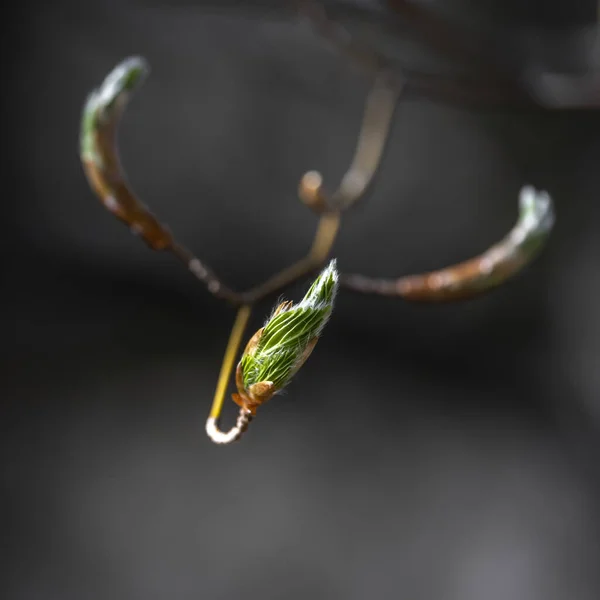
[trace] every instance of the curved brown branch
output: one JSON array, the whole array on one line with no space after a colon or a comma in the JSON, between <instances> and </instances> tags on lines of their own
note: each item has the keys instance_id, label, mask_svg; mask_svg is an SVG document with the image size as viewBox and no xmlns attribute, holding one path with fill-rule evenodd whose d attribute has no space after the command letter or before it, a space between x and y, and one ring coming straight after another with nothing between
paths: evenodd
<instances>
[{"instance_id":1,"label":"curved brown branch","mask_svg":"<svg viewBox=\"0 0 600 600\"><path fill-rule=\"evenodd\" d=\"M360 275L350 275L342 276L341 283L345 287L358 292L390 296L398 296L410 301L431 302L444 302L469 298L483 293L502 284L519 272L537 256L543 247L552 229L554 222L554 214L550 196L545 192L537 192L530 186L522 188L519 200L520 214L516 225L504 239L479 256L459 264L441 270L423 274L407 276L396 279L375 279Z\"/></svg>"},{"instance_id":2,"label":"curved brown branch","mask_svg":"<svg viewBox=\"0 0 600 600\"><path fill-rule=\"evenodd\" d=\"M134 57L125 61L109 74L100 87L89 96L85 106L82 121L81 154L82 163L89 182L105 207L127 225L133 233L139 235L153 250L163 250L170 247L173 238L169 230L159 222L149 209L140 202L129 187L122 172L116 144L116 132L124 109L133 89L143 81L147 72L147 66L142 59Z\"/></svg>"},{"instance_id":3,"label":"curved brown branch","mask_svg":"<svg viewBox=\"0 0 600 600\"><path fill-rule=\"evenodd\" d=\"M185 264L187 268L217 296L236 304L240 303L239 295L222 283L210 269L183 246L175 241L172 234L133 193L127 182L119 160L116 135L121 116L133 90L142 82L149 69L143 58L131 57L118 65L106 78L99 88L90 94L84 108L81 126L81 160L89 183L107 209L129 227L132 233L140 236L151 249L169 251Z\"/></svg>"}]
</instances>

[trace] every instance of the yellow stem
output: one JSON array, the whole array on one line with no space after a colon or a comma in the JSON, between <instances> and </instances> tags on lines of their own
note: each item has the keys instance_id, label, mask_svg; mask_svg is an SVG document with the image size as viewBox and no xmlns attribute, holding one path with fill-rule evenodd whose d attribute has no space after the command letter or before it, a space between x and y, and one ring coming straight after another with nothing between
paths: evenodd
<instances>
[{"instance_id":1,"label":"yellow stem","mask_svg":"<svg viewBox=\"0 0 600 600\"><path fill-rule=\"evenodd\" d=\"M340 215L336 212L323 214L319 221L312 246L308 254L297 262L284 269L263 283L242 294L244 301L248 304L252 304L262 299L266 296L295 281L320 265L327 257L335 240L340 224Z\"/></svg>"},{"instance_id":2,"label":"yellow stem","mask_svg":"<svg viewBox=\"0 0 600 600\"><path fill-rule=\"evenodd\" d=\"M325 214L321 217L309 255L310 259L317 263L324 261L327 257L335 240L340 224L340 214L337 212Z\"/></svg>"},{"instance_id":3,"label":"yellow stem","mask_svg":"<svg viewBox=\"0 0 600 600\"><path fill-rule=\"evenodd\" d=\"M228 385L230 380L238 350L251 313L252 307L249 305L242 305L238 310L237 314L229 339L225 353L210 413L208 418L218 419L222 409Z\"/></svg>"}]
</instances>

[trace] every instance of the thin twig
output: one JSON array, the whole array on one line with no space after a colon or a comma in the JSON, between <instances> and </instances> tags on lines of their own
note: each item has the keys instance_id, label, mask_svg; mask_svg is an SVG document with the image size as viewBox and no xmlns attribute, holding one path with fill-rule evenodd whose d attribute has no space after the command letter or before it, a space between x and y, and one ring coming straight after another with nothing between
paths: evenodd
<instances>
[{"instance_id":1,"label":"thin twig","mask_svg":"<svg viewBox=\"0 0 600 600\"><path fill-rule=\"evenodd\" d=\"M320 218L310 251L306 256L290 266L284 269L266 281L242 294L244 302L252 304L294 282L321 266L327 258L335 240L340 224L340 213L325 213Z\"/></svg>"},{"instance_id":2,"label":"thin twig","mask_svg":"<svg viewBox=\"0 0 600 600\"><path fill-rule=\"evenodd\" d=\"M413 0L387 0L387 4L406 22L409 31L418 35L432 49L445 58L454 58L462 64L470 65L476 70L478 80L488 82L494 87L499 87L499 83L506 85L513 85L506 74L470 32L451 24L444 19L435 15L432 11Z\"/></svg>"},{"instance_id":3,"label":"thin twig","mask_svg":"<svg viewBox=\"0 0 600 600\"><path fill-rule=\"evenodd\" d=\"M209 292L218 297L222 298L235 305L241 304L242 299L239 294L223 284L221 280L199 259L195 256L186 248L174 240L172 245L166 249L186 266L191 273L200 281L206 285Z\"/></svg>"},{"instance_id":4,"label":"thin twig","mask_svg":"<svg viewBox=\"0 0 600 600\"><path fill-rule=\"evenodd\" d=\"M393 116L401 90L399 86L389 86L389 77L387 73L379 73L366 101L363 120L354 157L337 190L329 196L322 188L322 175L316 171L309 171L302 178L299 188L299 195L305 203L319 211L324 209L342 211L349 209L365 192L377 171L388 138Z\"/></svg>"}]
</instances>

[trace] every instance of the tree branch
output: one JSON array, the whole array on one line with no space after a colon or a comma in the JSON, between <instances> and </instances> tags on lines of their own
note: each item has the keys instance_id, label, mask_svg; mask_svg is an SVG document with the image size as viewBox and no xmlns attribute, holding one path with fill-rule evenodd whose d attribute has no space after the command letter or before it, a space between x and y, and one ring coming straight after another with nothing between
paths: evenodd
<instances>
[{"instance_id":1,"label":"tree branch","mask_svg":"<svg viewBox=\"0 0 600 600\"><path fill-rule=\"evenodd\" d=\"M239 295L221 282L208 266L201 261L182 245L175 241L172 234L133 193L127 182L119 160L116 135L121 116L133 91L146 77L148 70L147 62L139 57L132 57L119 64L105 79L101 86L89 95L82 115L80 147L81 159L88 182L106 208L128 226L132 233L140 236L151 249L171 252L176 257L215 295L235 304L240 302Z\"/></svg>"},{"instance_id":2,"label":"tree branch","mask_svg":"<svg viewBox=\"0 0 600 600\"><path fill-rule=\"evenodd\" d=\"M446 302L474 297L501 285L521 271L537 256L545 244L553 227L555 218L551 198L546 192L537 192L530 186L522 188L519 200L519 218L515 226L504 239L490 248L481 255L459 264L441 270L423 274L406 276L396 279L377 279L359 275L342 275L341 284L345 287L354 291L389 296L398 296L410 301L431 302Z\"/></svg>"}]
</instances>

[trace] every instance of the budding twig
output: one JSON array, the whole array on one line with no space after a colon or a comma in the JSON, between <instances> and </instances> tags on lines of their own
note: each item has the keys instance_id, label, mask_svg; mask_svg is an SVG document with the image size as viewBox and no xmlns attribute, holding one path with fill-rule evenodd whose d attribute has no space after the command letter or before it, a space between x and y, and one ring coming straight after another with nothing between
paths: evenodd
<instances>
[{"instance_id":1,"label":"budding twig","mask_svg":"<svg viewBox=\"0 0 600 600\"><path fill-rule=\"evenodd\" d=\"M234 402L241 408L235 425L227 433L219 430L218 421L230 372L250 311L249 307L240 308L229 342L222 368L214 404L206 424L206 431L211 440L219 444L228 444L239 439L256 413L257 409L285 387L311 354L331 314L337 290L339 278L334 259L327 268L322 271L299 304L295 305L291 302L283 302L278 305L266 322L250 339L236 368L236 383L238 392L232 395Z\"/></svg>"}]
</instances>

